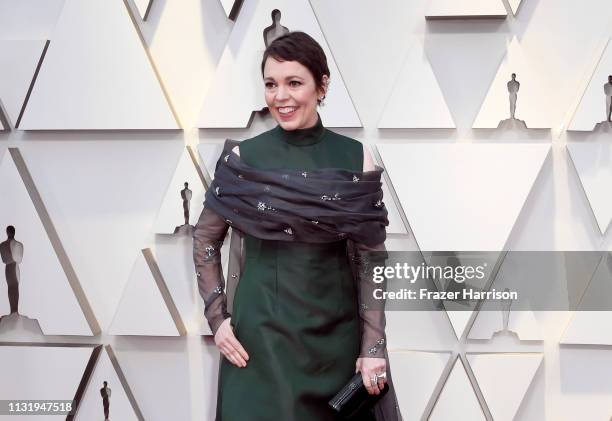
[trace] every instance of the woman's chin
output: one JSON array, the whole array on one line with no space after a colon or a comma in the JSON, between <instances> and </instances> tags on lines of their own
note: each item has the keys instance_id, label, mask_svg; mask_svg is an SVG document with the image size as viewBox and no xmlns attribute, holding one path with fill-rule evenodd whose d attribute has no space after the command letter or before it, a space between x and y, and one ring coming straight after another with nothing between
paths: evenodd
<instances>
[{"instance_id":1,"label":"woman's chin","mask_svg":"<svg viewBox=\"0 0 612 421\"><path fill-rule=\"evenodd\" d=\"M282 119L283 118L280 118L277 120L279 124L284 130L288 130L288 131L297 129L299 125L297 119L292 119L287 121Z\"/></svg>"}]
</instances>

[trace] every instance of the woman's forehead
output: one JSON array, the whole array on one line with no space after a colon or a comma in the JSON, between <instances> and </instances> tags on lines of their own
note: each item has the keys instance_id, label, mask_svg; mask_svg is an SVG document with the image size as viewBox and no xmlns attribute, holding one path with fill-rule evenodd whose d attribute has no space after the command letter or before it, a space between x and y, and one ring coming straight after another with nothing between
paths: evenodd
<instances>
[{"instance_id":1,"label":"woman's forehead","mask_svg":"<svg viewBox=\"0 0 612 421\"><path fill-rule=\"evenodd\" d=\"M294 76L302 78L306 78L310 76L309 70L302 64L296 61L279 61L269 56L265 63L264 72L264 78L283 79Z\"/></svg>"}]
</instances>

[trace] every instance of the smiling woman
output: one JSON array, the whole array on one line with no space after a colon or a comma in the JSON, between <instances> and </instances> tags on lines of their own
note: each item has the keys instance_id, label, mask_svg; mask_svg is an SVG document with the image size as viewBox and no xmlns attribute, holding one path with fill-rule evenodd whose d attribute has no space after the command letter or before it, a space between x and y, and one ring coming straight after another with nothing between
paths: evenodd
<instances>
[{"instance_id":1,"label":"smiling woman","mask_svg":"<svg viewBox=\"0 0 612 421\"><path fill-rule=\"evenodd\" d=\"M369 310L362 297L368 297L370 285L353 269L365 250L384 250L385 227L388 223L380 182L381 169L374 171L373 161L359 141L333 132L324 127L316 108L326 96L330 76L325 55L319 44L304 32L291 32L276 39L267 47L261 62L266 104L278 125L273 129L241 142L235 149L236 156L223 152L194 235L194 255L200 291L206 306L205 313L223 357L220 368L217 404L217 421L251 420L330 421L343 419L327 403L359 370L368 393L379 396L388 381L389 391L372 410L363 411L354 421L396 421L400 419L388 364L384 311ZM244 235L244 265L234 297L232 314L228 314L220 263L219 250L229 224Z\"/></svg>"},{"instance_id":2,"label":"smiling woman","mask_svg":"<svg viewBox=\"0 0 612 421\"><path fill-rule=\"evenodd\" d=\"M326 95L329 83L329 70L324 52L313 39L303 32L293 32L290 37L285 36L281 42L271 44L264 54L261 67L265 88L265 99L268 107L273 116L285 130L292 130L315 126L317 120L316 106L321 104Z\"/></svg>"},{"instance_id":3,"label":"smiling woman","mask_svg":"<svg viewBox=\"0 0 612 421\"><path fill-rule=\"evenodd\" d=\"M321 88L317 87L312 76L304 66L294 61L279 61L271 56L266 62L264 71L265 95L267 106L274 117L285 130L292 130L314 126L317 120L316 105L324 97L327 87L327 82ZM325 76L325 81L329 78Z\"/></svg>"}]
</instances>

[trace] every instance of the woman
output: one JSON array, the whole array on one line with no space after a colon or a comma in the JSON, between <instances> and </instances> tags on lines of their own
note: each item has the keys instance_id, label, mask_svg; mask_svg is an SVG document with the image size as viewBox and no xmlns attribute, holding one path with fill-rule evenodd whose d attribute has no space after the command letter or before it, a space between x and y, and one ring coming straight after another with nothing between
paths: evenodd
<instances>
[{"instance_id":1,"label":"woman","mask_svg":"<svg viewBox=\"0 0 612 421\"><path fill-rule=\"evenodd\" d=\"M223 358L220 365L217 406L217 421L247 420L252 421L276 419L302 421L340 419L327 403L356 372L360 372L369 394L379 394L387 381L391 388L372 411L361 414L359 420L400 420L389 371L384 328L384 310L370 309L367 303L371 288L364 276L364 250L384 250L385 227L388 223L380 189L381 168L376 168L370 155L360 142L325 129L316 110L325 98L329 82L329 70L324 52L316 41L303 32L291 32L274 40L265 50L261 65L267 106L279 126L235 146L229 141L217 165L214 181L207 193L204 208L194 234L194 256L200 292L205 302L205 314ZM231 276L240 279L233 301L233 311L229 314L218 250L230 225L234 232L244 232L244 256L241 273L230 270Z\"/></svg>"}]
</instances>

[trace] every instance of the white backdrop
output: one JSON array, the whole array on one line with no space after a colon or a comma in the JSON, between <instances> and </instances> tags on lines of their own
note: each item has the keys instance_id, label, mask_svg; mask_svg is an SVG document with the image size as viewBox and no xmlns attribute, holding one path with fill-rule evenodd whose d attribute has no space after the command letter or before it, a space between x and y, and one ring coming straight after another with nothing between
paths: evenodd
<instances>
[{"instance_id":1,"label":"white backdrop","mask_svg":"<svg viewBox=\"0 0 612 421\"><path fill-rule=\"evenodd\" d=\"M155 234L154 224L185 145L221 142L226 138L245 139L274 126L275 122L256 116L248 129L197 129L201 108L233 26L219 0L153 0L145 22L132 0L103 0L112 5L113 13L94 14L79 30L90 31L88 37L61 27L61 39L83 47L61 53L73 81L63 81L60 92L48 84L63 76L54 63L53 73L38 79L48 85L32 92L37 110L25 108L23 120L39 131L15 130L16 114L27 91L22 74L0 67L0 108L13 130L0 132L0 156L10 147L19 148L102 332L92 337L37 336L32 332L9 332L0 324L0 341L64 342L111 344L144 419L166 420L180 402L180 419L213 420L218 354L210 337L199 337L195 328L186 337L114 336L108 332L140 249L161 245L169 256L169 242ZM612 187L591 178L609 174L611 161L598 159L575 166L566 147L567 143L583 144L583 159L602 150L595 142L610 144L612 133L566 132L577 109L591 106L582 102L612 31L612 4L607 0L523 0L516 17L510 10L506 19L424 20L430 0L372 2L364 0L309 1L363 127L333 129L370 145L391 144L400 157L428 143L536 143L551 147L534 180L523 203L511 203L519 212L505 232L495 232L509 250L611 250L610 214L590 206L610 207ZM535 314L545 340L525 343L509 338L461 344L445 316L389 313L388 332L393 373L406 419L462 419L456 405L462 401L488 406L489 411L506 411L500 419L541 420L608 420L612 415L612 345L559 346L571 314L550 312ZM472 129L486 97L500 93L490 91L512 38L517 37L524 58L535 72L550 128L508 133L496 129ZM430 104L420 88L418 97L410 94L409 84L419 80L399 77L404 63L415 39L429 64L457 129L424 129L415 124L386 130L378 127L392 91L406 93L392 98L394 106L424 103L437 110L440 103ZM52 40L64 6L86 0L0 0L0 51L15 51L11 42ZM517 378L492 383L467 366L476 356L456 362L447 352L495 353L501 357L510 353L543 353L543 363L533 370L533 359L500 360L505 372L529 376L533 380ZM108 54L103 63L114 63L113 77L130 76L128 102L103 84L83 88L85 81L101 80L96 51ZM406 213L410 233L389 235L389 249L413 250L420 244L444 244L444 238L413 237L412 230L419 233L419 220ZM100 39L95 38L97 28L111 27L119 9L121 21L135 27L122 29L121 36L130 37L129 48L143 48L132 61L123 42L110 32ZM421 185L446 174L446 168L413 168L403 169L402 177L418 177ZM513 408L498 405L508 386L528 382L521 397L512 396ZM424 212L401 187L415 180L391 179L402 203L416 206L415 212ZM471 191L484 193L498 189L497 179L477 176ZM45 129L43 114L66 112ZM521 99L530 95L520 90L516 116L529 123L529 115L521 115ZM413 393L425 375L430 393ZM35 47L22 57L33 72ZM389 174L397 173L401 158L388 163ZM105 49L89 49L86 41L106 44ZM140 130L172 127L176 120L182 130ZM428 363L415 377L414 371L420 360ZM194 278L191 300L199 300ZM488 234L474 225L475 238ZM602 187L584 190L581 181ZM603 81L594 80L595 90L603 91ZM505 213L503 202L490 211ZM189 261L176 262L180 274ZM414 351L440 352L438 358ZM166 283L171 282L167 265L163 270ZM524 176L521 162L512 171ZM385 165L385 147L378 148ZM40 351L22 358L38 358ZM0 221L1 233L9 221ZM39 75L45 74L44 60ZM511 171L504 180L513 180Z\"/></svg>"}]
</instances>

